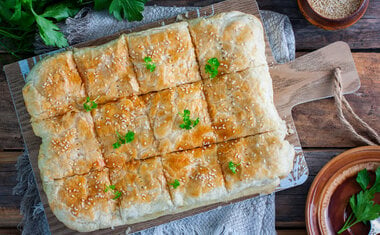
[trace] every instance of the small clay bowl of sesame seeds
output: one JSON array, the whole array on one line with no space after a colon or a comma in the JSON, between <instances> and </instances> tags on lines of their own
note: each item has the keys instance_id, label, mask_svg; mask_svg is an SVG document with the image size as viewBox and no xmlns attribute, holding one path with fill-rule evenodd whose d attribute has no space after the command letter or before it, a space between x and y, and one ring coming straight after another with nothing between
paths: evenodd
<instances>
[{"instance_id":1,"label":"small clay bowl of sesame seeds","mask_svg":"<svg viewBox=\"0 0 380 235\"><path fill-rule=\"evenodd\" d=\"M297 0L300 10L304 16L309 22L318 27L328 30L337 30L346 28L356 23L365 13L367 9L369 4L369 0Z\"/></svg>"}]
</instances>

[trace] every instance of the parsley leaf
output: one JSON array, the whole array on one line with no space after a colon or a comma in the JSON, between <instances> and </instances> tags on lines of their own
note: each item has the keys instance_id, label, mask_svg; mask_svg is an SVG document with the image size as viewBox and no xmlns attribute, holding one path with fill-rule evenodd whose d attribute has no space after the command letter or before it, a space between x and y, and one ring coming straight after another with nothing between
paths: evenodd
<instances>
[{"instance_id":1,"label":"parsley leaf","mask_svg":"<svg viewBox=\"0 0 380 235\"><path fill-rule=\"evenodd\" d=\"M239 164L241 163L236 164L231 161L230 161L228 165L229 168L233 174L236 174L237 166L241 165Z\"/></svg>"},{"instance_id":2,"label":"parsley leaf","mask_svg":"<svg viewBox=\"0 0 380 235\"><path fill-rule=\"evenodd\" d=\"M116 142L112 145L114 149L116 149L120 147L121 147L122 144L124 144L132 142L134 139L134 137L135 133L131 131L129 131L124 135L126 136L122 136L117 130L116 132L117 138L117 142Z\"/></svg>"},{"instance_id":3,"label":"parsley leaf","mask_svg":"<svg viewBox=\"0 0 380 235\"><path fill-rule=\"evenodd\" d=\"M110 2L111 1L105 0L95 0L94 3L94 9L98 11L101 10L108 8L109 8Z\"/></svg>"},{"instance_id":4,"label":"parsley leaf","mask_svg":"<svg viewBox=\"0 0 380 235\"><path fill-rule=\"evenodd\" d=\"M59 21L66 19L66 18L74 16L79 10L80 9L72 6L71 6L67 3L62 2L54 5L48 6L45 10L45 12L40 16L47 18L53 18Z\"/></svg>"},{"instance_id":5,"label":"parsley leaf","mask_svg":"<svg viewBox=\"0 0 380 235\"><path fill-rule=\"evenodd\" d=\"M113 201L114 200L115 200L119 198L122 194L120 191L115 190L116 186L115 188L115 185L109 185L108 187L107 185L104 191L107 192L109 191L113 193L114 195Z\"/></svg>"},{"instance_id":6,"label":"parsley leaf","mask_svg":"<svg viewBox=\"0 0 380 235\"><path fill-rule=\"evenodd\" d=\"M36 20L40 35L43 40L45 44L51 46L64 47L68 46L68 43L62 32L59 32L60 28L49 20L41 16L37 15L35 15L35 20Z\"/></svg>"},{"instance_id":7,"label":"parsley leaf","mask_svg":"<svg viewBox=\"0 0 380 235\"><path fill-rule=\"evenodd\" d=\"M141 21L143 18L142 11L143 13L145 2L146 4L147 0L113 0L110 5L109 8L109 13L114 15L115 18L121 21L123 18L128 20L129 21Z\"/></svg>"},{"instance_id":8,"label":"parsley leaf","mask_svg":"<svg viewBox=\"0 0 380 235\"><path fill-rule=\"evenodd\" d=\"M210 58L207 62L207 64L205 66L205 72L209 74L211 79L216 77L218 74L218 68L220 65L220 64L217 58Z\"/></svg>"},{"instance_id":9,"label":"parsley leaf","mask_svg":"<svg viewBox=\"0 0 380 235\"><path fill-rule=\"evenodd\" d=\"M179 185L180 187L180 181L179 183L178 179L175 179L173 183L170 183L170 185L172 185L175 190Z\"/></svg>"},{"instance_id":10,"label":"parsley leaf","mask_svg":"<svg viewBox=\"0 0 380 235\"><path fill-rule=\"evenodd\" d=\"M93 109L97 108L98 104L97 105L96 101L99 97L97 98L93 101L90 100L90 97L88 97L87 96L86 101L83 105L84 108L87 112L92 110Z\"/></svg>"},{"instance_id":11,"label":"parsley leaf","mask_svg":"<svg viewBox=\"0 0 380 235\"><path fill-rule=\"evenodd\" d=\"M365 169L364 169L360 171L359 172L356 179L357 183L359 183L359 184L364 191L367 187L369 183L370 179L368 171Z\"/></svg>"},{"instance_id":12,"label":"parsley leaf","mask_svg":"<svg viewBox=\"0 0 380 235\"><path fill-rule=\"evenodd\" d=\"M374 184L371 188L367 190L368 185L370 181L369 175L366 169L363 170L358 173L356 180L358 182L362 189L359 193L350 197L349 203L351 208L353 212L348 218L343 226L338 232L338 235L352 226L360 222L364 222L365 223L376 218L380 217L380 204L375 204L374 200L375 193L380 192L380 167L378 167L376 171L376 179Z\"/></svg>"},{"instance_id":13,"label":"parsley leaf","mask_svg":"<svg viewBox=\"0 0 380 235\"><path fill-rule=\"evenodd\" d=\"M183 123L178 126L182 129L186 129L189 130L196 126L199 122L199 118L195 119L197 120L190 119L190 111L186 109L185 108L183 115L182 113L178 113L179 115L183 117Z\"/></svg>"},{"instance_id":14,"label":"parsley leaf","mask_svg":"<svg viewBox=\"0 0 380 235\"><path fill-rule=\"evenodd\" d=\"M154 71L156 67L155 63L152 62L152 58L150 57L145 57L144 60L146 68L151 72L155 72Z\"/></svg>"}]
</instances>

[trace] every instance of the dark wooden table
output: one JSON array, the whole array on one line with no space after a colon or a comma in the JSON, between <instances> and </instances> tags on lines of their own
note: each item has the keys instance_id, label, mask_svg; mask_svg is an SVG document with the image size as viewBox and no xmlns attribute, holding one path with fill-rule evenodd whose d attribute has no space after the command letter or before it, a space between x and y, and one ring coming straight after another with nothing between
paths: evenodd
<instances>
[{"instance_id":1,"label":"dark wooden table","mask_svg":"<svg viewBox=\"0 0 380 235\"><path fill-rule=\"evenodd\" d=\"M261 9L275 11L288 15L292 22L296 39L297 56L322 47L330 43L340 40L348 42L352 50L353 55L362 84L360 90L353 94L346 96L357 113L376 130L380 132L380 0L371 0L370 5L364 17L350 28L338 31L330 32L319 29L308 23L302 16L299 11L295 0L257 0ZM310 171L310 176L305 184L276 194L276 226L279 234L306 234L304 214L306 197L311 183L318 172L327 162L338 154L348 149L362 145L355 141L337 119L333 99L325 99L296 106L293 111L293 116ZM17 229L17 225L22 219L19 208L21 197L12 195L12 189L16 183L16 172L15 165L17 158L23 150L23 143L10 95L3 72L0 72L0 79L0 211L0 234L21 234ZM219 1L211 0L202 1L198 0L167 0L161 1L155 0L148 3L169 6L203 6ZM4 53L0 55L0 67L15 60L9 54Z\"/></svg>"}]
</instances>

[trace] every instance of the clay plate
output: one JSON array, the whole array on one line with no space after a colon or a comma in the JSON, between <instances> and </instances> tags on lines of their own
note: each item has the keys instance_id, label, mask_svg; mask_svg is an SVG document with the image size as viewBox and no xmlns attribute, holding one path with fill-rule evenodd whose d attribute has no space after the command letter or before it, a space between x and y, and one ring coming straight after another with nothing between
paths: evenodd
<instances>
[{"instance_id":1,"label":"clay plate","mask_svg":"<svg viewBox=\"0 0 380 235\"><path fill-rule=\"evenodd\" d=\"M357 173L361 170L365 168L369 171L373 182L374 178L374 170L380 166L380 146L367 146L349 150L335 157L323 167L314 180L309 190L306 205L306 209L305 213L307 230L309 234L335 234L343 225L350 212L348 204L349 198L354 194L360 191L360 187L355 181ZM347 234L368 234L369 228L360 222L349 230L345 231L342 235ZM380 197L376 194L375 202L379 203Z\"/></svg>"},{"instance_id":2,"label":"clay plate","mask_svg":"<svg viewBox=\"0 0 380 235\"><path fill-rule=\"evenodd\" d=\"M323 16L318 13L312 8L307 0L297 0L299 8L301 12L308 21L312 24L318 27L322 28L326 30L337 30L346 28L356 23L365 13L368 7L370 0L362 0L358 8L350 15L346 17L337 19L333 19L327 18Z\"/></svg>"}]
</instances>

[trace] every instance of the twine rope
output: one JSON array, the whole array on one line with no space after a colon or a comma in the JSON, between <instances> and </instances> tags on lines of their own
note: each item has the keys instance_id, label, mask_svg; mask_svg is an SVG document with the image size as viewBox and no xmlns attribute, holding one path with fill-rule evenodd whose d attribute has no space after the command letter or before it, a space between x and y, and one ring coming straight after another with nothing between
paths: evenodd
<instances>
[{"instance_id":1,"label":"twine rope","mask_svg":"<svg viewBox=\"0 0 380 235\"><path fill-rule=\"evenodd\" d=\"M341 68L334 68L334 93L335 105L337 109L338 113L338 118L343 124L353 135L356 139L369 145L380 145L380 138L377 132L364 121L355 113L346 99L343 95L342 79L341 74ZM372 140L358 133L357 129L355 129L353 124L359 127L370 137L372 138ZM347 119L346 116L350 116L354 121L352 125Z\"/></svg>"}]
</instances>

